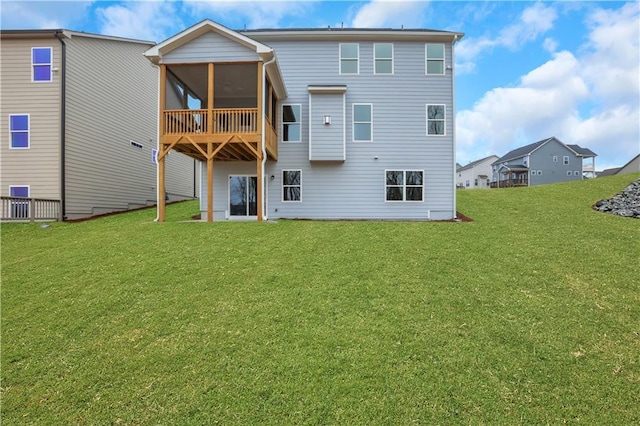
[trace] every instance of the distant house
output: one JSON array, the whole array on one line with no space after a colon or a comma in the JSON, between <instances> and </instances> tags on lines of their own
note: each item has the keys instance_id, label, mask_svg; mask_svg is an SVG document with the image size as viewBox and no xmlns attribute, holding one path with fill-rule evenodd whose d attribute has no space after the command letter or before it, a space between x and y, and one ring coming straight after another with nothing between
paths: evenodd
<instances>
[{"instance_id":1,"label":"distant house","mask_svg":"<svg viewBox=\"0 0 640 426\"><path fill-rule=\"evenodd\" d=\"M173 148L202 162L201 216L207 220L262 220L284 218L326 219L450 219L456 216L455 197L454 46L463 33L422 29L356 29L294 28L235 31L207 19L150 48L144 55L160 69L160 148L158 169L160 194L163 190L165 152ZM158 219L165 218L164 205L158 204Z\"/></svg>"},{"instance_id":2,"label":"distant house","mask_svg":"<svg viewBox=\"0 0 640 426\"><path fill-rule=\"evenodd\" d=\"M456 172L456 186L459 188L473 189L482 188L489 188L492 174L492 163L500 158L496 155L492 155L472 162L464 166L458 166Z\"/></svg>"},{"instance_id":3,"label":"distant house","mask_svg":"<svg viewBox=\"0 0 640 426\"><path fill-rule=\"evenodd\" d=\"M598 172L597 175L598 177L602 177L628 173L639 172L640 170L640 154L638 154L622 167L612 168L603 170L602 172Z\"/></svg>"},{"instance_id":4,"label":"distant house","mask_svg":"<svg viewBox=\"0 0 640 426\"><path fill-rule=\"evenodd\" d=\"M1 98L0 137L0 193L3 197L2 218L14 220L40 214L37 203L30 213L25 200L15 200L8 197L25 197L50 200L47 205L54 210L47 213L49 219L74 219L155 204L157 191L155 152L157 141L158 70L149 63L142 54L155 43L150 42L61 30L2 30L0 34L2 45L0 52ZM171 200L193 198L196 194L195 160L176 152L167 159L167 197Z\"/></svg>"},{"instance_id":5,"label":"distant house","mask_svg":"<svg viewBox=\"0 0 640 426\"><path fill-rule=\"evenodd\" d=\"M552 137L512 150L497 160L492 164L492 187L529 186L568 181L581 180L586 175L592 174L595 169L595 158L597 154L590 150L576 145L566 145L555 137ZM583 165L584 159L591 160L591 164Z\"/></svg>"}]
</instances>

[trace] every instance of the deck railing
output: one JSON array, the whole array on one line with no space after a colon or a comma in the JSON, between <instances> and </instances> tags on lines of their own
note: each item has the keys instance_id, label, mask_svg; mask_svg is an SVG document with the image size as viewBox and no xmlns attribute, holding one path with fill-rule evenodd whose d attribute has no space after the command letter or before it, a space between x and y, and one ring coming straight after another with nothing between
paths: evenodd
<instances>
[{"instance_id":1,"label":"deck railing","mask_svg":"<svg viewBox=\"0 0 640 426\"><path fill-rule=\"evenodd\" d=\"M204 109L192 110L165 110L163 113L163 135L169 135L192 134L225 134L258 133L258 112L257 108L227 108L225 109L216 109L212 110L212 129L209 129L209 114L210 110Z\"/></svg>"},{"instance_id":2,"label":"deck railing","mask_svg":"<svg viewBox=\"0 0 640 426\"><path fill-rule=\"evenodd\" d=\"M1 196L1 215L0 220L5 221L51 221L60 219L60 200L32 198L15 197Z\"/></svg>"},{"instance_id":3,"label":"deck railing","mask_svg":"<svg viewBox=\"0 0 640 426\"><path fill-rule=\"evenodd\" d=\"M518 187L523 186L528 186L528 179L516 178L514 179L504 179L497 182L491 182L490 185L491 188Z\"/></svg>"}]
</instances>

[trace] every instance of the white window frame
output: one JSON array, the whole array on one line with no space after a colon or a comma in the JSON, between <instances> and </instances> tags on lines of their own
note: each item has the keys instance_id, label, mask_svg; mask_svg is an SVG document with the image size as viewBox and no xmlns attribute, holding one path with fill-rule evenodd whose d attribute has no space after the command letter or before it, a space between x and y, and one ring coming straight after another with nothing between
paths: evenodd
<instances>
[{"instance_id":1,"label":"white window frame","mask_svg":"<svg viewBox=\"0 0 640 426\"><path fill-rule=\"evenodd\" d=\"M384 169L384 197L385 203L424 203L425 195L424 197L425 183L425 174L424 170L412 169ZM401 187L398 185L387 185L387 172L403 172L402 194L403 200L387 200L387 187ZM406 172L420 172L422 175L422 185L406 185ZM407 187L422 187L421 196L421 200L406 200L406 191Z\"/></svg>"},{"instance_id":2,"label":"white window frame","mask_svg":"<svg viewBox=\"0 0 640 426\"><path fill-rule=\"evenodd\" d=\"M570 170L567 171L567 176L572 176L572 171Z\"/></svg>"},{"instance_id":3,"label":"white window frame","mask_svg":"<svg viewBox=\"0 0 640 426\"><path fill-rule=\"evenodd\" d=\"M580 176L580 172L576 170L574 172L574 176Z\"/></svg>"},{"instance_id":4,"label":"white window frame","mask_svg":"<svg viewBox=\"0 0 640 426\"><path fill-rule=\"evenodd\" d=\"M374 75L394 75L394 43L374 43L373 51L374 61ZM391 45L391 58L378 58L376 55L376 45ZM376 65L380 61L391 61L391 73L381 72L377 72Z\"/></svg>"},{"instance_id":5,"label":"white window frame","mask_svg":"<svg viewBox=\"0 0 640 426\"><path fill-rule=\"evenodd\" d=\"M553 162L558 162L558 157L559 156L555 155L551 158L553 158Z\"/></svg>"},{"instance_id":6,"label":"white window frame","mask_svg":"<svg viewBox=\"0 0 640 426\"><path fill-rule=\"evenodd\" d=\"M446 75L446 51L444 43L425 43L425 75L430 75L435 76L442 75ZM428 45L441 45L443 49L443 53L442 58L430 58L428 55ZM442 73L428 73L428 61L435 61L442 61Z\"/></svg>"},{"instance_id":7,"label":"white window frame","mask_svg":"<svg viewBox=\"0 0 640 426\"><path fill-rule=\"evenodd\" d=\"M302 143L302 123L303 119L302 114L302 104L281 104L281 114L282 118L281 123L281 138L283 143ZM284 108L287 106L292 107L296 106L299 107L300 114L299 121L293 122L284 122ZM284 140L285 133L284 130L285 125L290 125L292 124L298 124L300 128L300 135L299 140Z\"/></svg>"},{"instance_id":8,"label":"white window frame","mask_svg":"<svg viewBox=\"0 0 640 426\"><path fill-rule=\"evenodd\" d=\"M446 104L426 104L425 115L426 113L426 135L432 137L439 137L446 136ZM443 115L444 115L442 119L429 119L429 106L443 106ZM443 134L429 134L429 121L443 121Z\"/></svg>"},{"instance_id":9,"label":"white window frame","mask_svg":"<svg viewBox=\"0 0 640 426\"><path fill-rule=\"evenodd\" d=\"M44 46L40 47L31 47L31 82L36 83L51 83L53 80L53 48L48 46ZM34 64L34 51L38 49L48 49L50 53L50 62L46 64ZM46 66L49 66L49 80L35 80L35 66Z\"/></svg>"},{"instance_id":10,"label":"white window frame","mask_svg":"<svg viewBox=\"0 0 640 426\"><path fill-rule=\"evenodd\" d=\"M352 141L355 143L366 143L373 142L373 103L352 103ZM361 139L355 140L355 124L369 124L370 128L370 139L368 140ZM370 122L364 121L355 121L355 106L370 106Z\"/></svg>"},{"instance_id":11,"label":"white window frame","mask_svg":"<svg viewBox=\"0 0 640 426\"><path fill-rule=\"evenodd\" d=\"M570 163L570 161L569 156L563 156L563 164L565 165L569 165Z\"/></svg>"},{"instance_id":12,"label":"white window frame","mask_svg":"<svg viewBox=\"0 0 640 426\"><path fill-rule=\"evenodd\" d=\"M283 169L281 175L282 179L281 186L282 189L281 194L281 201L284 203L302 203L302 169ZM285 180L284 178L285 172L298 172L300 176L300 184L294 185L285 184ZM285 200L285 188L294 188L299 187L299 200Z\"/></svg>"},{"instance_id":13,"label":"white window frame","mask_svg":"<svg viewBox=\"0 0 640 426\"><path fill-rule=\"evenodd\" d=\"M339 43L339 75L359 75L360 73L359 47L359 43ZM342 58L342 45L356 45L357 49L357 53L356 58ZM343 72L342 65L344 61L356 61L356 73Z\"/></svg>"},{"instance_id":14,"label":"white window frame","mask_svg":"<svg viewBox=\"0 0 640 426\"><path fill-rule=\"evenodd\" d=\"M30 114L26 113L19 113L15 114L9 114L8 119L9 141L9 149L14 150L19 150L30 149L30 137L31 133ZM27 137L27 147L14 147L12 142L14 141L12 137L13 133L24 133L24 130L12 130L11 125L11 117L15 117L18 116L27 116L27 131L26 129Z\"/></svg>"}]
</instances>

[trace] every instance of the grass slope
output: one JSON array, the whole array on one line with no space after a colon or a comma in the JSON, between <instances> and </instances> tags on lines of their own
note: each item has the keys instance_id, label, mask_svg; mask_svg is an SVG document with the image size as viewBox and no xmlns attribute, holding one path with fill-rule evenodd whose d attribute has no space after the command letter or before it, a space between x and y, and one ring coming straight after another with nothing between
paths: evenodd
<instances>
[{"instance_id":1,"label":"grass slope","mask_svg":"<svg viewBox=\"0 0 640 426\"><path fill-rule=\"evenodd\" d=\"M180 223L198 210L194 202L169 206L168 215L174 222L155 225L153 209L73 224L56 223L44 230L37 224L2 225L2 424L413 424L554 424L579 422L589 424L630 424L640 422L640 364L639 221L591 211L593 202L612 195L640 176L636 174L540 187L458 192L458 209L475 220L471 223L417 223L281 221L277 223Z\"/></svg>"}]
</instances>

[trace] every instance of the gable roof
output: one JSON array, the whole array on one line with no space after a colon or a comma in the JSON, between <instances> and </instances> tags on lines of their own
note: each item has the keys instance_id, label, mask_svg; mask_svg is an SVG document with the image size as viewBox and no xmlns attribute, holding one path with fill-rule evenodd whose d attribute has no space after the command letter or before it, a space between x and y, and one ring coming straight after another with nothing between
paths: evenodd
<instances>
[{"instance_id":1,"label":"gable roof","mask_svg":"<svg viewBox=\"0 0 640 426\"><path fill-rule=\"evenodd\" d=\"M461 166L457 168L458 172L470 169L483 162L494 157L496 158L499 156L495 155L491 155L472 162L464 166Z\"/></svg>"},{"instance_id":2,"label":"gable roof","mask_svg":"<svg viewBox=\"0 0 640 426\"><path fill-rule=\"evenodd\" d=\"M551 137L546 139L523 146L510 151L506 154L501 157L492 164L502 163L510 160L519 158L528 155L549 141L556 138L555 137Z\"/></svg>"},{"instance_id":3,"label":"gable roof","mask_svg":"<svg viewBox=\"0 0 640 426\"><path fill-rule=\"evenodd\" d=\"M606 169L602 171L597 173L597 177L601 177L610 176L617 174L622 168L623 167L615 167L617 168L612 168Z\"/></svg>"},{"instance_id":4,"label":"gable roof","mask_svg":"<svg viewBox=\"0 0 640 426\"><path fill-rule=\"evenodd\" d=\"M206 19L157 44L146 51L144 55L156 65L160 63L164 55L209 32L213 32L227 38L256 52L262 60L266 67L274 88L279 99L285 98L287 94L282 75L279 67L274 49L238 32L230 29L209 19Z\"/></svg>"}]
</instances>

